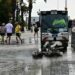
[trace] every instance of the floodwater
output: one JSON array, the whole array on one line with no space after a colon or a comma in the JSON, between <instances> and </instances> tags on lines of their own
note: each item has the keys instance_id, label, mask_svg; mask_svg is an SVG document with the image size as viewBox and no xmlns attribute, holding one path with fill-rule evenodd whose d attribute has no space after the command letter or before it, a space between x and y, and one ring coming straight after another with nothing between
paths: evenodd
<instances>
[{"instance_id":1,"label":"floodwater","mask_svg":"<svg viewBox=\"0 0 75 75\"><path fill-rule=\"evenodd\" d=\"M33 59L32 56L32 51L34 50L26 50L16 51L12 50L14 51L0 51L0 75L69 75L69 67L67 63L68 62L67 57L68 59L67 54L66 52L62 57L58 57L48 58L44 56L43 57L42 59Z\"/></svg>"},{"instance_id":2,"label":"floodwater","mask_svg":"<svg viewBox=\"0 0 75 75\"><path fill-rule=\"evenodd\" d=\"M74 60L75 56L75 51L74 53L71 49L71 42L69 42L69 46L68 46L66 54L65 52L62 57L56 57L48 58L44 56L42 57L44 58L38 59L33 59L32 56L32 52L36 49L32 49L24 50L26 49L20 50L13 50L15 49L11 50L0 50L0 75L75 75L75 62L73 62L75 59Z\"/></svg>"}]
</instances>

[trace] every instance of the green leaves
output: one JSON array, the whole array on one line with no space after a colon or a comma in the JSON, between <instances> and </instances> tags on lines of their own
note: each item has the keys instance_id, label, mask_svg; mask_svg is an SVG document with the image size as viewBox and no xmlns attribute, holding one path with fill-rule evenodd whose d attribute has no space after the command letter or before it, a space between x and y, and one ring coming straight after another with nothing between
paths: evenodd
<instances>
[{"instance_id":1,"label":"green leaves","mask_svg":"<svg viewBox=\"0 0 75 75\"><path fill-rule=\"evenodd\" d=\"M0 0L1 3L2 0Z\"/></svg>"},{"instance_id":2,"label":"green leaves","mask_svg":"<svg viewBox=\"0 0 75 75\"><path fill-rule=\"evenodd\" d=\"M28 11L28 7L25 5L24 4L21 8L21 11L26 12Z\"/></svg>"},{"instance_id":3,"label":"green leaves","mask_svg":"<svg viewBox=\"0 0 75 75\"><path fill-rule=\"evenodd\" d=\"M12 14L12 9L11 0L0 0L1 1L0 4L0 21L3 22L7 22L9 19L11 12Z\"/></svg>"}]
</instances>

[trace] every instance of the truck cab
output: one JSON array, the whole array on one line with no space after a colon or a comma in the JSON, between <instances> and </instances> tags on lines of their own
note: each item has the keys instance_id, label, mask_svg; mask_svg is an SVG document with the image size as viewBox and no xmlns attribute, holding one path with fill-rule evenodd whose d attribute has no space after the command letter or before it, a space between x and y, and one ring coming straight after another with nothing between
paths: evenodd
<instances>
[{"instance_id":1,"label":"truck cab","mask_svg":"<svg viewBox=\"0 0 75 75\"><path fill-rule=\"evenodd\" d=\"M42 42L44 38L48 38L46 39L50 41L56 41L54 40L59 41L63 40L62 36L63 37L64 37L68 40L69 39L68 26L68 11L56 10L52 10L50 11L41 11L39 15L39 17L41 28L41 42ZM65 43L67 43L68 46L68 41ZM64 42L66 41L65 39ZM41 48L43 47L42 45ZM66 47L67 49L67 46Z\"/></svg>"}]
</instances>

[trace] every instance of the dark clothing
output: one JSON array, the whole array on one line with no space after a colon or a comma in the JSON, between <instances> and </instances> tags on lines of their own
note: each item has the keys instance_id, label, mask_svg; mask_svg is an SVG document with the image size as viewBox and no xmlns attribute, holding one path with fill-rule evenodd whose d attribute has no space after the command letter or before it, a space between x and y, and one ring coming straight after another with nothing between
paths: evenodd
<instances>
[{"instance_id":1,"label":"dark clothing","mask_svg":"<svg viewBox=\"0 0 75 75\"><path fill-rule=\"evenodd\" d=\"M22 35L20 33L16 33L16 36L20 37Z\"/></svg>"},{"instance_id":2,"label":"dark clothing","mask_svg":"<svg viewBox=\"0 0 75 75\"><path fill-rule=\"evenodd\" d=\"M5 26L0 26L0 33L5 33L6 31Z\"/></svg>"},{"instance_id":3,"label":"dark clothing","mask_svg":"<svg viewBox=\"0 0 75 75\"><path fill-rule=\"evenodd\" d=\"M39 28L38 30L38 27L35 27L34 30L36 32L38 32Z\"/></svg>"},{"instance_id":4,"label":"dark clothing","mask_svg":"<svg viewBox=\"0 0 75 75\"><path fill-rule=\"evenodd\" d=\"M5 36L5 33L0 33L1 36Z\"/></svg>"},{"instance_id":5,"label":"dark clothing","mask_svg":"<svg viewBox=\"0 0 75 75\"><path fill-rule=\"evenodd\" d=\"M9 37L12 36L12 33L7 33L8 38Z\"/></svg>"},{"instance_id":6,"label":"dark clothing","mask_svg":"<svg viewBox=\"0 0 75 75\"><path fill-rule=\"evenodd\" d=\"M37 27L41 27L40 26L39 20L37 23L36 21Z\"/></svg>"}]
</instances>

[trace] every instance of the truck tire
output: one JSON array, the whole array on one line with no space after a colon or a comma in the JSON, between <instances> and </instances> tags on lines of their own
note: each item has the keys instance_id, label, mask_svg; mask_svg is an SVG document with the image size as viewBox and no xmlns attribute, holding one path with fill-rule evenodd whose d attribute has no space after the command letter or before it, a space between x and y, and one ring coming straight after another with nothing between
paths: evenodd
<instances>
[{"instance_id":1,"label":"truck tire","mask_svg":"<svg viewBox=\"0 0 75 75\"><path fill-rule=\"evenodd\" d=\"M67 52L67 46L65 46L62 51L65 52Z\"/></svg>"},{"instance_id":2,"label":"truck tire","mask_svg":"<svg viewBox=\"0 0 75 75\"><path fill-rule=\"evenodd\" d=\"M64 42L66 43L63 43L63 50L61 51L66 52L67 50L68 42Z\"/></svg>"}]
</instances>

